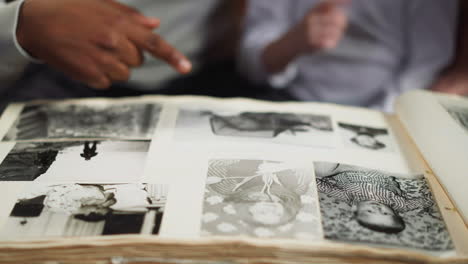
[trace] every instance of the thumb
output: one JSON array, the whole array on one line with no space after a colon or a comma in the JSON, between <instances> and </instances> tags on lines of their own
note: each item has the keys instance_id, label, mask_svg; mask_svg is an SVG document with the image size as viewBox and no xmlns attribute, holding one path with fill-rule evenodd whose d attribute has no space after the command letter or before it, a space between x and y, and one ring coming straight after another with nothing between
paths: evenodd
<instances>
[{"instance_id":1,"label":"thumb","mask_svg":"<svg viewBox=\"0 0 468 264\"><path fill-rule=\"evenodd\" d=\"M452 94L463 95L467 95L468 93L468 85L458 84L451 82L453 81L443 79L438 81L431 87L431 90L438 92Z\"/></svg>"}]
</instances>

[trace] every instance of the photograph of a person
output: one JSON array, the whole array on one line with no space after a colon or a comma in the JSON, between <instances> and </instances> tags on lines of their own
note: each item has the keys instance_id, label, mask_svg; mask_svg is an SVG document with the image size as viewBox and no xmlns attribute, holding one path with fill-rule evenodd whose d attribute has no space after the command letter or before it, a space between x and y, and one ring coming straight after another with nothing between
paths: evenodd
<instances>
[{"instance_id":1,"label":"photograph of a person","mask_svg":"<svg viewBox=\"0 0 468 264\"><path fill-rule=\"evenodd\" d=\"M82 103L54 103L30 105L25 106L18 118L2 140L7 141L30 140L68 138L82 138L145 139L150 140L159 119L161 108L160 104L150 103L125 103L97 104L88 104L83 101Z\"/></svg>"},{"instance_id":2,"label":"photograph of a person","mask_svg":"<svg viewBox=\"0 0 468 264\"><path fill-rule=\"evenodd\" d=\"M279 143L318 146L331 146L333 138L333 128L331 118L324 115L266 112L240 112L212 111L181 109L177 120L176 135L177 139L196 140L228 140L240 142L244 141L251 142Z\"/></svg>"},{"instance_id":3,"label":"photograph of a person","mask_svg":"<svg viewBox=\"0 0 468 264\"><path fill-rule=\"evenodd\" d=\"M142 175L150 142L145 141L67 141L65 142L28 142L16 143L14 147L0 164L0 181L35 181L91 183L102 182L130 182L139 180Z\"/></svg>"},{"instance_id":4,"label":"photograph of a person","mask_svg":"<svg viewBox=\"0 0 468 264\"><path fill-rule=\"evenodd\" d=\"M354 148L365 149L375 151L393 151L393 144L390 137L388 129L384 128L380 128L364 126L339 122L338 125L346 147L350 148Z\"/></svg>"},{"instance_id":5,"label":"photograph of a person","mask_svg":"<svg viewBox=\"0 0 468 264\"><path fill-rule=\"evenodd\" d=\"M281 162L257 160L229 160L229 159L210 160L203 205L202 226L202 235L215 236L239 236L312 239L321 238L321 228L317 197L312 170Z\"/></svg>"},{"instance_id":6,"label":"photograph of a person","mask_svg":"<svg viewBox=\"0 0 468 264\"><path fill-rule=\"evenodd\" d=\"M433 198L429 187L423 175L399 175L372 169L338 163L316 162L314 164L325 238L339 241L368 243L401 247L407 247L432 251L441 251L453 249L453 244L442 217Z\"/></svg>"},{"instance_id":7,"label":"photograph of a person","mask_svg":"<svg viewBox=\"0 0 468 264\"><path fill-rule=\"evenodd\" d=\"M167 199L168 189L167 185L133 183L129 184L52 184L36 183L29 189L21 194L13 208L8 219L1 232L1 239L12 239L58 237L72 237L129 234L158 234L163 217L165 204Z\"/></svg>"}]
</instances>

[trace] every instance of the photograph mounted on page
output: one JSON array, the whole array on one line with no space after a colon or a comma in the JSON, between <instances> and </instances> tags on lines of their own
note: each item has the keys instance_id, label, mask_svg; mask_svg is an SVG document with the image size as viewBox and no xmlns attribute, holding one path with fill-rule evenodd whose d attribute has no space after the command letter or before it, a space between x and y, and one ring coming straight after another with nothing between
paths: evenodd
<instances>
[{"instance_id":1,"label":"photograph mounted on page","mask_svg":"<svg viewBox=\"0 0 468 264\"><path fill-rule=\"evenodd\" d=\"M368 243L434 251L445 251L453 249L453 244L443 219L426 180L423 175L400 175L367 168L337 163L321 162L315 162L315 172L322 216L325 238L336 241Z\"/></svg>"},{"instance_id":2,"label":"photograph mounted on page","mask_svg":"<svg viewBox=\"0 0 468 264\"><path fill-rule=\"evenodd\" d=\"M116 183L138 181L142 175L150 143L149 141L66 141L62 142L17 142L0 164L0 181L37 181L60 182L74 182L85 183L108 182Z\"/></svg>"},{"instance_id":3,"label":"photograph mounted on page","mask_svg":"<svg viewBox=\"0 0 468 264\"><path fill-rule=\"evenodd\" d=\"M363 126L361 125L339 122L338 125L345 147L347 148L367 150L378 152L393 152L395 143L393 141L392 136L391 138L388 128Z\"/></svg>"},{"instance_id":4,"label":"photograph mounted on page","mask_svg":"<svg viewBox=\"0 0 468 264\"><path fill-rule=\"evenodd\" d=\"M454 120L463 128L468 132L468 99L456 98L451 98L447 96L447 97L443 98L442 96L440 101L442 105L447 111Z\"/></svg>"},{"instance_id":5,"label":"photograph mounted on page","mask_svg":"<svg viewBox=\"0 0 468 264\"><path fill-rule=\"evenodd\" d=\"M276 112L246 112L203 110L181 109L178 116L176 128L176 134L175 139L183 141L204 141L245 142L285 144L324 147L334 147L332 117L325 115Z\"/></svg>"},{"instance_id":6,"label":"photograph mounted on page","mask_svg":"<svg viewBox=\"0 0 468 264\"><path fill-rule=\"evenodd\" d=\"M0 234L1 239L28 239L58 237L80 237L125 234L158 234L164 212L168 191L167 185L133 183L129 184L51 184L35 183L19 196Z\"/></svg>"},{"instance_id":7,"label":"photograph mounted on page","mask_svg":"<svg viewBox=\"0 0 468 264\"><path fill-rule=\"evenodd\" d=\"M217 159L219 160L210 160L203 203L202 226L202 236L244 236L270 238L290 238L312 240L322 238L316 191L312 170L284 162L256 160Z\"/></svg>"},{"instance_id":8,"label":"photograph mounted on page","mask_svg":"<svg viewBox=\"0 0 468 264\"><path fill-rule=\"evenodd\" d=\"M68 139L91 138L122 139L141 139L148 140L152 138L154 130L158 122L162 106L156 103L139 102L111 101L102 103L83 100L69 102L56 102L26 105L4 137L3 141L37 140L50 139Z\"/></svg>"}]
</instances>

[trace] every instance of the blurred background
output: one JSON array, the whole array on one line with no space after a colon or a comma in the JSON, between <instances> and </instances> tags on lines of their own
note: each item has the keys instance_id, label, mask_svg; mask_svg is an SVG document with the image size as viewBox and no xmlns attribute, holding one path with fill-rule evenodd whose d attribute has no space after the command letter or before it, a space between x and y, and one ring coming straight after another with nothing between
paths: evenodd
<instances>
[{"instance_id":1,"label":"blurred background","mask_svg":"<svg viewBox=\"0 0 468 264\"><path fill-rule=\"evenodd\" d=\"M294 0L287 8L284 1L244 0L121 0L120 2L139 9L143 14L161 19L161 26L155 31L189 58L193 64L193 72L186 76L182 76L161 61L147 56L144 66L133 70L129 82L114 84L110 90L98 91L67 78L58 70L43 64L31 64L21 77L0 95L0 105L10 102L44 98L57 99L61 98L102 96L109 97L132 96L147 94L179 95L183 94L225 97L247 97L277 101L289 100L326 101L370 107L385 108L379 100L389 100L405 90L404 86L428 86L418 80L423 79L435 82L439 74L451 68L454 61L460 16L458 0L447 0L380 1L380 6L372 4L378 1L366 0L351 0L346 10L350 20L343 42L330 52L322 52L296 60L298 69L294 81L278 88L269 80L255 81L255 70L249 70L255 61L244 60L251 53L239 50L249 48L249 44L241 43L242 39L263 39L276 28L273 22L269 31L256 31L252 29L264 15L274 19L281 18L276 9L289 9L289 16L282 15L291 27L301 22L301 18L310 8L324 1L314 0ZM363 94L364 100L347 100L350 94L337 95L341 90L333 90L334 83L322 79L338 80L343 77L339 84L363 90L366 83L385 82L386 90L393 89L391 94ZM418 65L427 65L430 70L425 72L418 66L410 74L400 74L401 69L413 62L402 52L398 53L394 65L388 66L385 61L379 61L383 54L391 59L393 50L408 48L415 54ZM375 68L386 67L393 79L383 77L376 81ZM431 43L425 53L418 51L425 50L425 46L408 44L413 35L422 43ZM295 87L309 87L317 90L312 95L294 91ZM253 8L253 3L271 3L271 10L264 7ZM303 65L316 63L322 70L312 71ZM283 28L279 24L276 37L286 33L290 28ZM364 65L370 70L356 74L357 65ZM407 20L413 14L422 14L420 20ZM436 26L425 24L427 19L431 20ZM340 69L342 64L352 70ZM420 6L429 6L418 11ZM418 35L421 30L425 34ZM443 12L437 13L441 8Z\"/></svg>"}]
</instances>

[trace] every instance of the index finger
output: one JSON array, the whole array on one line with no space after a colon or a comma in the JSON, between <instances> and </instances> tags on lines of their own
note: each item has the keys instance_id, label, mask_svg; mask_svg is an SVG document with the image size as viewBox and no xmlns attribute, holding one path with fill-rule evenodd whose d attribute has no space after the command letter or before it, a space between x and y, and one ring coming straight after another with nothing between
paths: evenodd
<instances>
[{"instance_id":1,"label":"index finger","mask_svg":"<svg viewBox=\"0 0 468 264\"><path fill-rule=\"evenodd\" d=\"M183 74L189 73L192 69L192 65L190 61L179 51L174 47L165 41L163 38L156 34L153 33L146 38L146 40L142 44L143 49L144 49L154 56L154 57L159 58L165 61L169 64L173 66L176 70Z\"/></svg>"},{"instance_id":2,"label":"index finger","mask_svg":"<svg viewBox=\"0 0 468 264\"><path fill-rule=\"evenodd\" d=\"M179 72L183 74L189 73L192 69L192 65L188 59L179 51L174 47L165 41L162 37L157 34L153 33L152 30L134 23L128 22L123 23L121 29L128 39L135 44L137 48L144 50L150 53L153 57L158 58L166 62Z\"/></svg>"},{"instance_id":3,"label":"index finger","mask_svg":"<svg viewBox=\"0 0 468 264\"><path fill-rule=\"evenodd\" d=\"M115 1L113 0L106 0L106 3L123 13L127 15L130 15L134 19L143 25L144 25L152 29L159 27L160 23L160 19L145 16L138 10L134 8Z\"/></svg>"}]
</instances>

